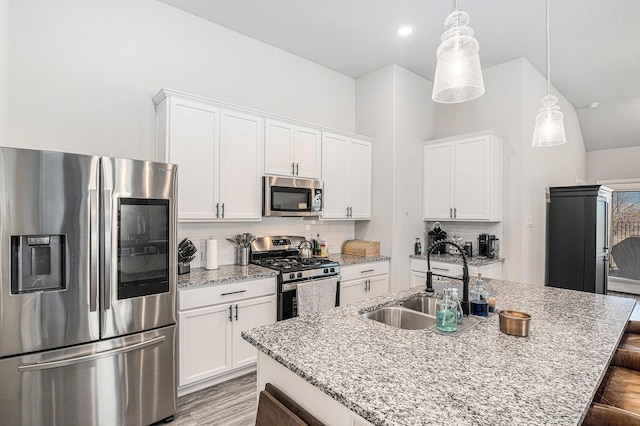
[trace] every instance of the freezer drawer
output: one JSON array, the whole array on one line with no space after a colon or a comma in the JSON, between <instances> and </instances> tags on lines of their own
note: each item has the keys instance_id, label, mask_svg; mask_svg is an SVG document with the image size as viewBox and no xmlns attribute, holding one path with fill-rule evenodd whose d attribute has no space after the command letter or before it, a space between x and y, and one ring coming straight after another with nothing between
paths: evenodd
<instances>
[{"instance_id":1,"label":"freezer drawer","mask_svg":"<svg viewBox=\"0 0 640 426\"><path fill-rule=\"evenodd\" d=\"M148 425L175 414L177 402L175 372L175 325L128 336L70 348L0 359L0 425Z\"/></svg>"}]
</instances>

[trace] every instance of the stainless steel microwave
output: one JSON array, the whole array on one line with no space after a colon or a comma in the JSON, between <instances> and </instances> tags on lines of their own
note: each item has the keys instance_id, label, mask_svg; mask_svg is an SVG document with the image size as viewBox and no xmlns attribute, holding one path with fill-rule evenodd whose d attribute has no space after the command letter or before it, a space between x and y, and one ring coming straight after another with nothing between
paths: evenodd
<instances>
[{"instance_id":1,"label":"stainless steel microwave","mask_svg":"<svg viewBox=\"0 0 640 426\"><path fill-rule=\"evenodd\" d=\"M309 179L303 179L269 176L263 176L263 216L320 216L322 213L323 199L322 201L323 182Z\"/></svg>"}]
</instances>

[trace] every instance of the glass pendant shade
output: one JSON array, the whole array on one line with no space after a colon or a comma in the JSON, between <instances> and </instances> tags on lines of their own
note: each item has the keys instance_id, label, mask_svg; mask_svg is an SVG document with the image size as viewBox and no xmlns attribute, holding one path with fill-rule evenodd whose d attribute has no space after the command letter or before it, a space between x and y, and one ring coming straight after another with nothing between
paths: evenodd
<instances>
[{"instance_id":1,"label":"glass pendant shade","mask_svg":"<svg viewBox=\"0 0 640 426\"><path fill-rule=\"evenodd\" d=\"M566 138L563 123L563 115L559 108L556 104L557 100L556 96L548 94L542 100L542 105L536 118L532 144L535 147L546 147L560 145L566 143Z\"/></svg>"},{"instance_id":2,"label":"glass pendant shade","mask_svg":"<svg viewBox=\"0 0 640 426\"><path fill-rule=\"evenodd\" d=\"M437 61L432 98L437 103L457 103L472 100L480 96L485 92L479 56L479 44L475 38L473 29L467 25L469 21L469 14L456 8L445 20L445 26L446 30L441 37L441 43L437 50Z\"/></svg>"},{"instance_id":3,"label":"glass pendant shade","mask_svg":"<svg viewBox=\"0 0 640 426\"><path fill-rule=\"evenodd\" d=\"M563 115L557 103L557 97L550 94L551 88L550 40L549 0L546 0L546 27L547 61L547 95L542 98L542 105L536 118L532 143L532 147L547 147L560 145L566 143L566 139L563 122Z\"/></svg>"}]
</instances>

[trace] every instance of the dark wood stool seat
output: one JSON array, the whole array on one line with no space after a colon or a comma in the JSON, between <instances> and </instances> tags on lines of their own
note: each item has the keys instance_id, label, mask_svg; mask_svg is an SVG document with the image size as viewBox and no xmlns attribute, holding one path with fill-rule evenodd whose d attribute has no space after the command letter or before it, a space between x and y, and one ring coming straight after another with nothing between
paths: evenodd
<instances>
[{"instance_id":1,"label":"dark wood stool seat","mask_svg":"<svg viewBox=\"0 0 640 426\"><path fill-rule=\"evenodd\" d=\"M640 334L640 321L634 320L629 320L627 324L627 326L625 332L628 333Z\"/></svg>"},{"instance_id":2,"label":"dark wood stool seat","mask_svg":"<svg viewBox=\"0 0 640 426\"><path fill-rule=\"evenodd\" d=\"M640 321L634 320L629 320L624 334L611 362L611 365L621 367L628 368L640 371Z\"/></svg>"},{"instance_id":3,"label":"dark wood stool seat","mask_svg":"<svg viewBox=\"0 0 640 426\"><path fill-rule=\"evenodd\" d=\"M590 408L581 426L640 426L640 415L615 407L598 403L593 403Z\"/></svg>"},{"instance_id":4,"label":"dark wood stool seat","mask_svg":"<svg viewBox=\"0 0 640 426\"><path fill-rule=\"evenodd\" d=\"M264 391L260 392L256 421L255 426L325 426L324 424L289 397L270 383L267 383Z\"/></svg>"},{"instance_id":5,"label":"dark wood stool seat","mask_svg":"<svg viewBox=\"0 0 640 426\"><path fill-rule=\"evenodd\" d=\"M611 366L608 370L598 391L594 402L605 404L625 410L640 415L640 371L616 366Z\"/></svg>"}]
</instances>

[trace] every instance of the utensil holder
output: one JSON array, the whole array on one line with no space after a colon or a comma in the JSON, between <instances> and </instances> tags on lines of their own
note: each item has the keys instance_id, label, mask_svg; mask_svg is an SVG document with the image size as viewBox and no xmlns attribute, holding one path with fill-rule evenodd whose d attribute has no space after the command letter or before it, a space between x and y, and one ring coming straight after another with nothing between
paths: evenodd
<instances>
[{"instance_id":1,"label":"utensil holder","mask_svg":"<svg viewBox=\"0 0 640 426\"><path fill-rule=\"evenodd\" d=\"M244 266L248 265L249 261L250 247L246 247L240 246L237 249L237 265Z\"/></svg>"}]
</instances>

